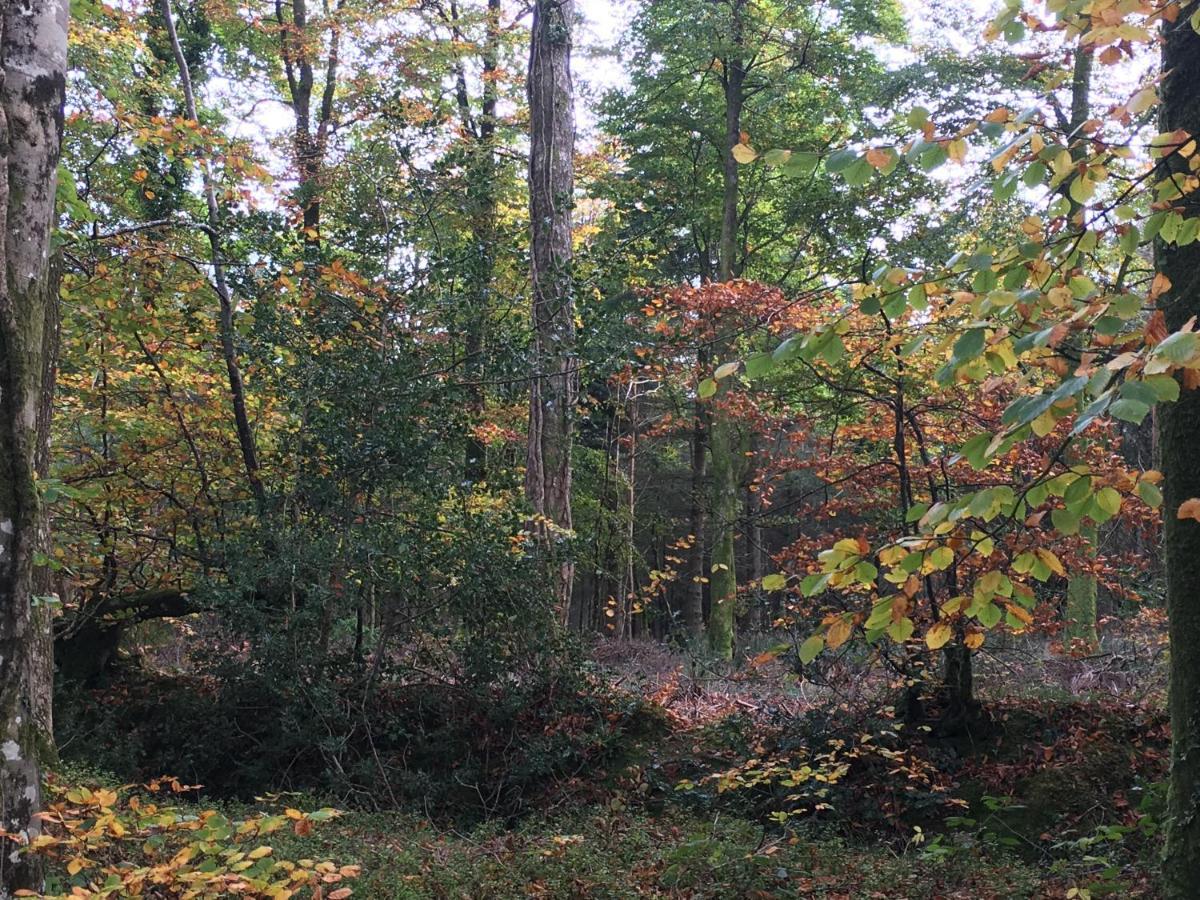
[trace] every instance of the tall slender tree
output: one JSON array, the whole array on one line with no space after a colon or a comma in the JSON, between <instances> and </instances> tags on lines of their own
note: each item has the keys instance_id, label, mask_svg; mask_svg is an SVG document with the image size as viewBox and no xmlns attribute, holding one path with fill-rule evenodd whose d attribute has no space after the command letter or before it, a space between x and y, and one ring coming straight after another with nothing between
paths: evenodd
<instances>
[{"instance_id":1,"label":"tall slender tree","mask_svg":"<svg viewBox=\"0 0 1200 900\"><path fill-rule=\"evenodd\" d=\"M1194 461L1195 448L1200 435L1200 389L1183 390L1177 402L1163 404L1158 411L1159 443L1164 484L1164 533L1170 642L1170 714L1172 729L1172 750L1164 879L1165 895L1174 900L1200 895L1200 602L1200 521L1178 518L1180 504L1200 495L1200 469ZM1162 132L1180 131L1200 136L1200 37L1185 14L1164 24L1162 103ZM1158 300L1169 330L1175 332L1200 313L1200 242L1183 245L1158 242L1157 269L1172 285ZM1190 157L1171 153L1164 164L1188 177ZM1188 217L1200 216L1200 199L1194 191L1180 200Z\"/></svg>"},{"instance_id":2,"label":"tall slender tree","mask_svg":"<svg viewBox=\"0 0 1200 900\"><path fill-rule=\"evenodd\" d=\"M572 30L575 11L573 0L535 0L527 87L530 107L530 159L529 176L532 248L532 314L534 331L526 480L526 493L536 517L535 528L545 545L560 544L573 527L571 500L571 447L579 378L577 361L572 276L572 224L575 124L571 65ZM555 588L563 622L568 617L574 569L568 554L561 551Z\"/></svg>"},{"instance_id":3,"label":"tall slender tree","mask_svg":"<svg viewBox=\"0 0 1200 900\"><path fill-rule=\"evenodd\" d=\"M41 872L33 859L13 849L12 842L25 843L41 829L36 815L41 805L40 766L53 755L50 721L51 648L47 608L34 597L34 557L44 538L44 519L36 484L39 465L46 455L57 338L57 283L50 260L66 80L68 3L61 1L5 4L0 35L0 248L5 277L0 284L0 898L8 898L18 890L41 890Z\"/></svg>"}]
</instances>

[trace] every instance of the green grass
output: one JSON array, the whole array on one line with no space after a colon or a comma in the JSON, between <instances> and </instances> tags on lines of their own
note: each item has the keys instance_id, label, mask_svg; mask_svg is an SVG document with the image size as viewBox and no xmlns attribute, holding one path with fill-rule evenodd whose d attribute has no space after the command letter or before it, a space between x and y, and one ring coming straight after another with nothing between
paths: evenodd
<instances>
[{"instance_id":1,"label":"green grass","mask_svg":"<svg viewBox=\"0 0 1200 900\"><path fill-rule=\"evenodd\" d=\"M364 873L353 885L358 898L587 898L878 897L899 898L1039 896L1047 875L1012 859L990 862L968 856L935 861L915 849L899 855L881 848L852 847L835 838L780 838L745 820L717 818L709 821L672 811L655 817L612 808L581 814L565 814L546 821L529 821L509 832L498 826L484 826L466 833L441 830L408 815L352 813L303 839L282 835L273 843L284 856L325 855L341 863L361 863ZM1064 896L1070 882L1061 882L1057 896Z\"/></svg>"}]
</instances>

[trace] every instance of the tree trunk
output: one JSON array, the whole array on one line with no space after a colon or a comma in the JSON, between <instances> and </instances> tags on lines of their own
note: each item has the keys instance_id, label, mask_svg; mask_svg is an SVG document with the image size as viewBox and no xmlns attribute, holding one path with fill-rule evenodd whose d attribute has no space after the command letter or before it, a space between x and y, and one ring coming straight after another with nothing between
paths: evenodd
<instances>
[{"instance_id":1,"label":"tree trunk","mask_svg":"<svg viewBox=\"0 0 1200 900\"><path fill-rule=\"evenodd\" d=\"M56 191L56 174L62 139L67 45L68 3L63 1L5 5L0 36L0 154L0 254L6 275L0 289L0 836L0 885L0 899L22 889L42 892L41 868L34 859L19 854L12 841L22 844L40 832L41 765L53 758L49 702L51 657L48 608L35 595L35 555L46 539L45 520L37 494L36 473L47 457L49 404L55 361L57 283L49 263Z\"/></svg>"},{"instance_id":2,"label":"tree trunk","mask_svg":"<svg viewBox=\"0 0 1200 900\"><path fill-rule=\"evenodd\" d=\"M1200 391L1184 389L1178 401L1159 407L1159 439L1165 492L1163 515L1170 644L1170 712L1172 731L1172 750L1165 858L1163 872L1165 896L1176 900L1200 896L1200 601L1200 522L1176 517L1180 503L1200 495L1200 468L1195 461L1195 449L1200 438ZM1161 131L1181 130L1200 136L1200 37L1192 27L1186 12L1173 22L1164 22L1162 105ZM1200 243L1179 247L1158 244L1157 267L1173 286L1158 301L1170 330L1175 331L1200 312ZM1187 175L1189 161L1174 153L1166 165ZM1188 217L1200 214L1194 193L1185 203Z\"/></svg>"},{"instance_id":3,"label":"tree trunk","mask_svg":"<svg viewBox=\"0 0 1200 900\"><path fill-rule=\"evenodd\" d=\"M296 125L293 140L293 153L298 183L298 198L301 206L303 239L310 257L314 256L320 242L321 198L321 176L324 165L328 135L332 120L339 56L340 32L335 22L332 29L315 132L313 128L312 100L315 80L310 47L316 44L309 33L307 0L291 0L291 22L285 20L283 0L276 0L276 17L280 32L280 50ZM325 0L324 13L329 16L329 2Z\"/></svg>"},{"instance_id":4,"label":"tree trunk","mask_svg":"<svg viewBox=\"0 0 1200 900\"><path fill-rule=\"evenodd\" d=\"M704 402L697 397L695 404L692 444L690 527L692 542L689 564L689 579L684 600L683 619L690 640L698 643L704 634L704 601L705 585L708 581L705 567L706 551L706 524L709 493L707 464L708 458L708 433L707 414ZM708 364L708 352L702 349L698 356L699 369L703 370Z\"/></svg>"},{"instance_id":5,"label":"tree trunk","mask_svg":"<svg viewBox=\"0 0 1200 900\"><path fill-rule=\"evenodd\" d=\"M1065 635L1068 639L1081 642L1091 649L1098 644L1097 623L1098 581L1093 574L1073 572L1068 581L1067 600L1065 612ZM1071 143L1071 155L1077 162L1088 156L1082 128L1090 117L1090 99L1094 54L1093 48L1080 46L1076 50L1073 73L1071 117L1067 127ZM1081 526L1080 535L1087 543L1085 554L1089 560L1094 560L1097 554L1098 530L1094 525ZM1071 202L1070 213L1072 219L1086 213L1086 206L1071 199L1069 190L1072 177L1062 187L1063 194Z\"/></svg>"},{"instance_id":6,"label":"tree trunk","mask_svg":"<svg viewBox=\"0 0 1200 900\"><path fill-rule=\"evenodd\" d=\"M729 389L723 379L713 410L711 435L712 493L711 523L714 531L711 572L712 605L709 620L709 647L721 659L731 660L733 656L737 588L735 534L740 514L739 467L737 457L739 443L735 429L719 406L719 399ZM741 140L741 117L745 99L745 61L735 52L724 60L723 74L726 120L723 172L724 195L719 257L719 278L723 283L733 280L737 270L739 210L739 172L733 149ZM732 46L739 49L743 42L743 1L735 0L732 12ZM728 350L724 341L718 341L718 356Z\"/></svg>"},{"instance_id":7,"label":"tree trunk","mask_svg":"<svg viewBox=\"0 0 1200 900\"><path fill-rule=\"evenodd\" d=\"M571 447L579 376L576 356L572 272L572 220L575 128L573 90L570 66L574 0L535 0L528 81L531 128L529 180L532 242L532 294L533 350L526 480L526 494L534 512L533 531L555 562L554 590L562 623L568 622L574 570L567 545L573 525L571 503Z\"/></svg>"},{"instance_id":8,"label":"tree trunk","mask_svg":"<svg viewBox=\"0 0 1200 900\"><path fill-rule=\"evenodd\" d=\"M485 350L485 337L495 270L497 224L496 155L499 49L501 33L501 0L488 0L485 41L482 53L482 97L477 139L467 186L471 217L471 256L467 262L467 314L465 345L468 398L471 424L481 424L486 408L485 380L487 372ZM472 433L467 440L464 477L472 484L486 480L486 446Z\"/></svg>"},{"instance_id":9,"label":"tree trunk","mask_svg":"<svg viewBox=\"0 0 1200 900\"><path fill-rule=\"evenodd\" d=\"M209 163L205 159L201 165L207 213L206 233L209 241L215 288L220 305L219 328L222 353L226 366L236 430L249 486L260 513L266 510L266 493L261 478L256 445L246 406L246 394L235 342L235 308L233 295L227 279L220 229L221 223L216 190ZM160 0L160 8L179 70L187 115L194 121L199 121L190 71L177 34L171 0Z\"/></svg>"}]
</instances>

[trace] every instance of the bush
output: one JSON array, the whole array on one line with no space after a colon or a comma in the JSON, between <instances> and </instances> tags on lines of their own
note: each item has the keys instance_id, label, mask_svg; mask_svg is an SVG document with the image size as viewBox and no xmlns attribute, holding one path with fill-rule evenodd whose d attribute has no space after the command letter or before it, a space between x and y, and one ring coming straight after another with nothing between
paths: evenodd
<instances>
[{"instance_id":1,"label":"bush","mask_svg":"<svg viewBox=\"0 0 1200 900\"><path fill-rule=\"evenodd\" d=\"M167 776L144 784L114 788L70 782L51 776L47 784L49 803L43 818L45 831L24 851L44 856L49 864L46 897L114 897L217 898L233 895L274 900L306 896L337 900L351 896L352 889L344 883L358 876L358 865L339 866L328 860L280 858L269 842L270 836L285 830L306 838L317 825L341 814L329 808L307 813L293 807L272 813L259 812L233 819L216 810L179 806L172 803L195 789ZM17 895L36 896L33 892L19 891Z\"/></svg>"}]
</instances>

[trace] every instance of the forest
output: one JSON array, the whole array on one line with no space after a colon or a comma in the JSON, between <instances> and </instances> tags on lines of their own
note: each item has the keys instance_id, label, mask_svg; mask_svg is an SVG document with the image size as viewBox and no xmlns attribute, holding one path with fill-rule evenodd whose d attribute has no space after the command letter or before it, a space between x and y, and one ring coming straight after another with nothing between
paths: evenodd
<instances>
[{"instance_id":1,"label":"forest","mask_svg":"<svg viewBox=\"0 0 1200 900\"><path fill-rule=\"evenodd\" d=\"M1200 3L1193 0L150 0L3 0L0 20L0 898L209 898L1200 898Z\"/></svg>"}]
</instances>

